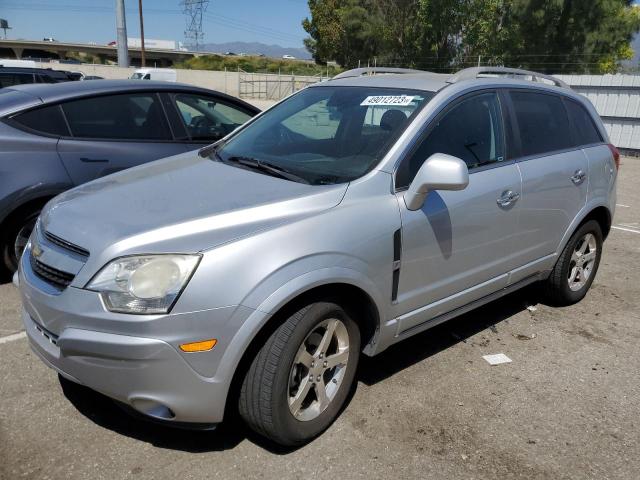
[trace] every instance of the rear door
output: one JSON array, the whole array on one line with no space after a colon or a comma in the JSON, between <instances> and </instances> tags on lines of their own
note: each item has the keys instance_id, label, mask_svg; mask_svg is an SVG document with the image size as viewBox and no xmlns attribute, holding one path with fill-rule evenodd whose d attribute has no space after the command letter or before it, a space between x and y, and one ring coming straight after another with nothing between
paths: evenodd
<instances>
[{"instance_id":1,"label":"rear door","mask_svg":"<svg viewBox=\"0 0 640 480\"><path fill-rule=\"evenodd\" d=\"M586 203L589 180L589 167L587 158L581 148L577 146L562 96L550 93L527 90L514 90L509 93L519 153L517 164L522 177L523 187L516 243L518 263L523 268L513 275L511 281L515 282L543 268L550 268L553 264L553 256L570 224Z\"/></svg>"},{"instance_id":2,"label":"rear door","mask_svg":"<svg viewBox=\"0 0 640 480\"><path fill-rule=\"evenodd\" d=\"M227 135L256 115L258 112L243 105L218 96L199 93L195 94L180 92L167 94L169 107L167 110L170 115L175 114L175 120L171 119L177 126L174 130L182 132L183 142L188 149L196 149L215 142Z\"/></svg>"},{"instance_id":3,"label":"rear door","mask_svg":"<svg viewBox=\"0 0 640 480\"><path fill-rule=\"evenodd\" d=\"M130 93L98 96L65 102L61 106L72 137L62 138L58 145L58 153L75 184L80 184L128 168L187 151L183 144L175 141L169 127L159 95L153 92L136 92Z\"/></svg>"}]
</instances>

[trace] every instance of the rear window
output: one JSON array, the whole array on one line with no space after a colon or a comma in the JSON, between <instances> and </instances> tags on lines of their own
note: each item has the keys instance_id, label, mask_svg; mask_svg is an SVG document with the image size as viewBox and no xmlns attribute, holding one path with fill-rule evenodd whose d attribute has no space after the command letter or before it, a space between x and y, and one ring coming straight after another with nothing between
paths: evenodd
<instances>
[{"instance_id":1,"label":"rear window","mask_svg":"<svg viewBox=\"0 0 640 480\"><path fill-rule=\"evenodd\" d=\"M511 97L515 110L522 146L522 156L536 155L574 147L570 125L562 100L559 96L532 92L510 92Z\"/></svg>"},{"instance_id":2,"label":"rear window","mask_svg":"<svg viewBox=\"0 0 640 480\"><path fill-rule=\"evenodd\" d=\"M571 100L566 101L567 110L573 126L575 140L579 146L588 145L602 142L603 141L601 136L597 129L591 116L583 106L576 102Z\"/></svg>"},{"instance_id":3,"label":"rear window","mask_svg":"<svg viewBox=\"0 0 640 480\"><path fill-rule=\"evenodd\" d=\"M104 96L82 99L68 102L62 105L66 117L74 137L85 138L99 138L133 140L169 140L171 137L160 102L155 94L135 93Z\"/></svg>"},{"instance_id":4,"label":"rear window","mask_svg":"<svg viewBox=\"0 0 640 480\"><path fill-rule=\"evenodd\" d=\"M55 105L42 108L38 108L24 113L18 114L11 119L21 125L37 132L57 136L68 136L69 134L65 121L59 106Z\"/></svg>"}]
</instances>

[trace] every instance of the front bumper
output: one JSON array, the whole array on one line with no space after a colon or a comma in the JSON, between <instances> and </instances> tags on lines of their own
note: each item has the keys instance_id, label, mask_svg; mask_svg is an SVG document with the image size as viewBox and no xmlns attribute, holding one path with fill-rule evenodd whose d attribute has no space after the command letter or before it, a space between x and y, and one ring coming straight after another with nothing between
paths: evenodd
<instances>
[{"instance_id":1,"label":"front bumper","mask_svg":"<svg viewBox=\"0 0 640 480\"><path fill-rule=\"evenodd\" d=\"M234 335L234 331L252 311L244 307L232 307L172 315L148 316L141 317L107 312L96 293L70 287L57 295L50 295L37 286L40 281L30 269L25 253L19 273L19 286L23 303L22 318L31 348L49 366L68 379L86 386L127 405L143 414L156 419L176 423L213 424L222 422L227 394L234 368L222 368L225 347ZM177 345L205 338L218 338L218 344L210 352L188 353L180 352Z\"/></svg>"}]
</instances>

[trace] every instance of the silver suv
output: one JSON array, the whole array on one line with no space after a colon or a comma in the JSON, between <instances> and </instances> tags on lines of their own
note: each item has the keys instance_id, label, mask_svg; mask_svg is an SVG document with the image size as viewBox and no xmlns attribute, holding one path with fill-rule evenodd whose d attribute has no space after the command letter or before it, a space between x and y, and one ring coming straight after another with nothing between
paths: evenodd
<instances>
[{"instance_id":1,"label":"silver suv","mask_svg":"<svg viewBox=\"0 0 640 480\"><path fill-rule=\"evenodd\" d=\"M397 342L533 282L542 282L551 304L566 305L582 300L594 279L613 214L619 157L591 104L554 78L515 69L469 69L450 77L421 72L350 71L291 96L214 145L118 173L65 192L45 206L21 261L17 278L24 306L23 319L33 351L64 377L97 390L147 416L170 424L206 426L222 422L226 404L236 407L251 428L280 444L297 445L323 432L338 415L353 383L360 354L376 355Z\"/></svg>"}]
</instances>

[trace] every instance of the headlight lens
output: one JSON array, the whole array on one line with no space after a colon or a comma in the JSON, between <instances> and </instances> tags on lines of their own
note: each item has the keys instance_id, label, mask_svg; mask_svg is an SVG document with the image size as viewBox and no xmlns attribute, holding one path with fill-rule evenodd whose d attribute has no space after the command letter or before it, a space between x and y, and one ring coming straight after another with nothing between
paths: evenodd
<instances>
[{"instance_id":1,"label":"headlight lens","mask_svg":"<svg viewBox=\"0 0 640 480\"><path fill-rule=\"evenodd\" d=\"M168 313L177 298L186 285L199 262L201 257L197 255L152 255L125 257L114 260L103 268L85 288L99 292L108 310L114 312L136 314L157 314Z\"/></svg>"}]
</instances>

